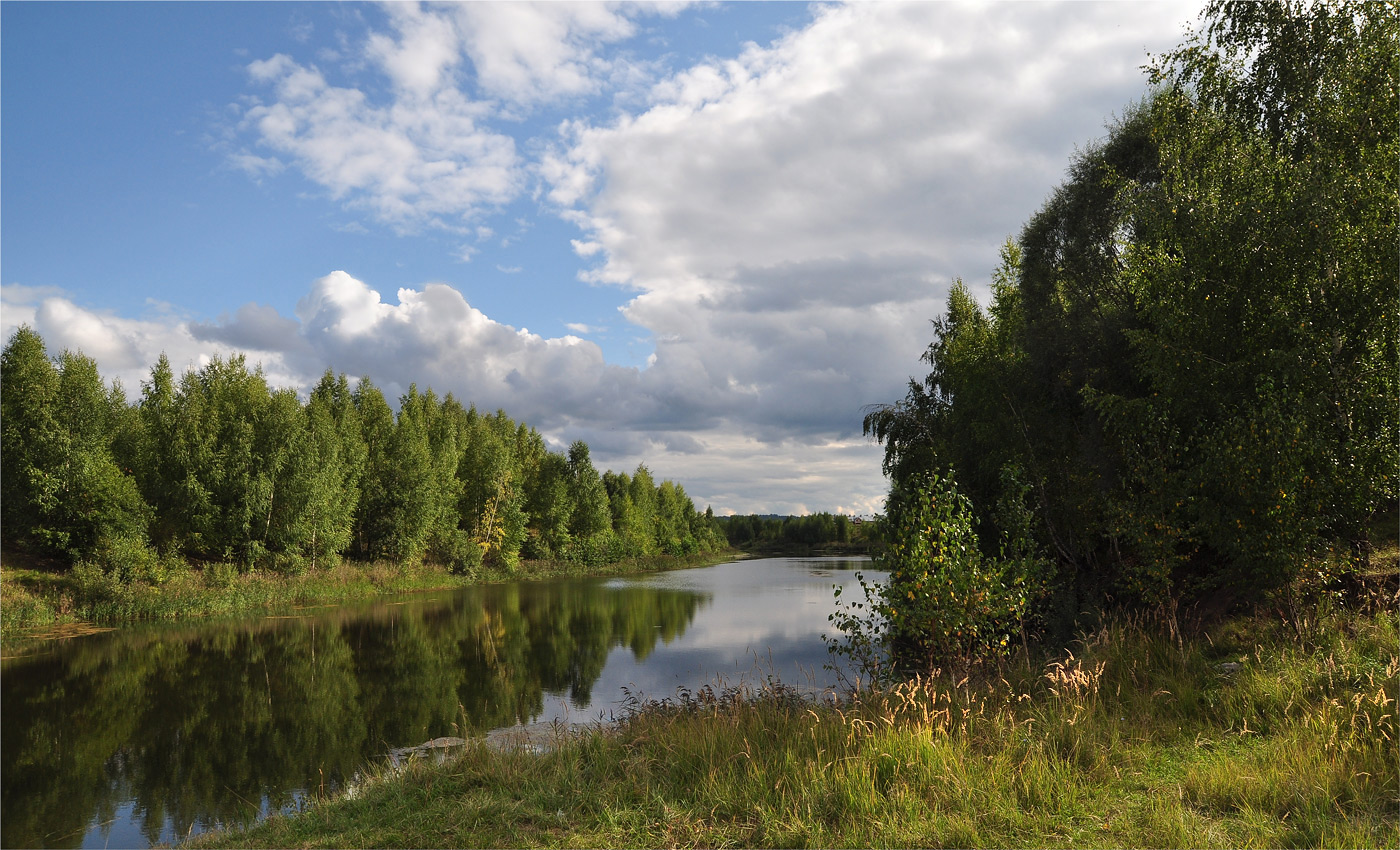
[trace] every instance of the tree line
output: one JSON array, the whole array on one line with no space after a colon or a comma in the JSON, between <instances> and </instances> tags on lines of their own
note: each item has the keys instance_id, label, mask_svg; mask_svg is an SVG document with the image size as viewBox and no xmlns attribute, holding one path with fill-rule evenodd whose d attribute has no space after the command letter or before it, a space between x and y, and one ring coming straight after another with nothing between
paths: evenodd
<instances>
[{"instance_id":1,"label":"tree line","mask_svg":"<svg viewBox=\"0 0 1400 850\"><path fill-rule=\"evenodd\" d=\"M24 325L9 338L0 361L0 517L5 545L123 570L150 561L148 555L178 553L192 560L299 573L346 557L411 562L428 560L462 572L484 565L511 572L523 557L597 565L629 558L713 551L726 546L710 509L700 514L681 486L665 479L658 485L643 464L630 475L595 470L586 443L576 440L565 453L549 451L540 433L499 411L487 414L412 384L394 409L368 377L355 383L328 370L303 402L293 389L271 389L260 368L249 369L243 355L217 359L177 376L163 354L132 404L119 384L104 385L93 358L66 350L51 358L39 333Z\"/></svg>"},{"instance_id":2,"label":"tree line","mask_svg":"<svg viewBox=\"0 0 1400 850\"><path fill-rule=\"evenodd\" d=\"M1105 604L1152 605L1207 597L1243 602L1286 587L1321 559L1364 566L1369 554L1368 526L1377 512L1397 511L1398 420L1397 218L1400 27L1395 3L1213 3L1196 33L1150 66L1151 90L1112 125L1106 139L1076 155L1066 180L1002 251L986 307L957 281L923 358L930 371L897 402L868 409L864 429L885 447L893 580L883 608L911 653L976 652L1004 646L1027 618L1061 622Z\"/></svg>"},{"instance_id":3,"label":"tree line","mask_svg":"<svg viewBox=\"0 0 1400 850\"><path fill-rule=\"evenodd\" d=\"M836 545L840 547L857 546L863 550L871 543L873 524L853 521L851 517L823 512L802 516L738 515L717 518L730 546L745 549L808 549Z\"/></svg>"}]
</instances>

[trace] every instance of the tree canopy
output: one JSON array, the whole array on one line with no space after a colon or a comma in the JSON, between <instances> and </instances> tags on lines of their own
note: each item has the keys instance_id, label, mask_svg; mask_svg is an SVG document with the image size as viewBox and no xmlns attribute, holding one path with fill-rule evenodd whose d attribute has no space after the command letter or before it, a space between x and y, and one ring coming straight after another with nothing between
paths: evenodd
<instances>
[{"instance_id":1,"label":"tree canopy","mask_svg":"<svg viewBox=\"0 0 1400 850\"><path fill-rule=\"evenodd\" d=\"M719 550L727 544L711 513L699 514L682 487L666 479L657 485L644 465L625 481L626 509L615 517L609 506L609 491L581 440L564 453L550 451L540 433L499 411L488 415L412 384L393 409L372 381L326 372L304 402L290 389L271 389L259 368L249 369L244 357L219 358L177 377L164 355L153 367L134 406L119 386L104 387L94 360L67 350L52 358L38 334L25 325L4 346L0 419L4 543L135 576L132 564L152 563L154 552L294 573L329 565L341 557L437 562L463 572L485 563L511 572L523 557L601 564L631 557Z\"/></svg>"},{"instance_id":2,"label":"tree canopy","mask_svg":"<svg viewBox=\"0 0 1400 850\"><path fill-rule=\"evenodd\" d=\"M1285 586L1309 558L1330 550L1366 560L1368 520L1379 510L1395 510L1400 446L1398 421L1397 220L1400 18L1395 3L1215 3L1179 48L1153 61L1149 93L1111 125L1107 138L1077 155L1064 182L1004 250L985 309L960 282L953 287L924 357L931 370L899 401L866 410L865 431L885 446L884 467L899 501L931 474L951 472L975 508L981 548L991 554L1009 538L1013 502L1024 505L1035 547L1059 563L1058 579L1038 603L1041 613L1076 612L1108 600L1152 604L1211 591L1242 599Z\"/></svg>"}]
</instances>

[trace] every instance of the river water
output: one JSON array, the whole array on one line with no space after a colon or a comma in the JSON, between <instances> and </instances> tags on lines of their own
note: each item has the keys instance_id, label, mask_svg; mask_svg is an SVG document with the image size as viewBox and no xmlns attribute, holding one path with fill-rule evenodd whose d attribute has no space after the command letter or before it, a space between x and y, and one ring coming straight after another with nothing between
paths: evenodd
<instances>
[{"instance_id":1,"label":"river water","mask_svg":"<svg viewBox=\"0 0 1400 850\"><path fill-rule=\"evenodd\" d=\"M225 825L246 824L273 811L291 811L310 793L335 792L365 765L385 758L390 749L412 746L439 736L469 737L549 723L578 725L607 720L625 710L627 697L665 698L709 684L762 684L771 678L816 692L842 684L821 635L832 633L833 586L842 585L844 600L859 592L856 571L881 579L866 560L774 558L624 578L540 581L489 585L357 606L302 611L299 615L163 628L134 628L33 645L0 666L0 845L7 847L147 847Z\"/></svg>"}]
</instances>

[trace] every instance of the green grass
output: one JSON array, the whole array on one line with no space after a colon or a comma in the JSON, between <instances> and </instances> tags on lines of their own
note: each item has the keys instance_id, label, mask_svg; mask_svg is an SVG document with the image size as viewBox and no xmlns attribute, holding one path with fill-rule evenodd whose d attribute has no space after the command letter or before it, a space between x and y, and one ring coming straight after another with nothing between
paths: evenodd
<instances>
[{"instance_id":1,"label":"green grass","mask_svg":"<svg viewBox=\"0 0 1400 850\"><path fill-rule=\"evenodd\" d=\"M1046 663L1018 663L969 681L943 675L892 685L837 705L809 704L778 683L748 693L712 688L641 706L618 727L563 736L543 756L473 745L459 760L380 774L351 799L321 799L294 816L276 817L243 831L206 834L190 842L196 847L661 846L891 846L1394 847L1400 844L1400 790L1396 703L1400 680L1400 636L1393 611L1323 613L1302 630L1263 616L1230 620L1195 638L1173 640L1155 623L1119 620ZM1225 661L1242 665L1236 673L1221 672Z\"/></svg>"},{"instance_id":2,"label":"green grass","mask_svg":"<svg viewBox=\"0 0 1400 850\"><path fill-rule=\"evenodd\" d=\"M675 558L662 556L627 560L591 569L563 562L523 562L514 573L484 568L462 576L433 565L399 565L386 562L360 563L345 561L333 567L293 576L264 570L242 573L229 564L207 564L197 568L176 560L161 559L158 569L142 580L125 580L96 568L59 569L6 552L7 565L0 570L0 634L7 646L15 641L46 638L96 626L117 626L141 621L183 620L285 612L301 607L345 604L380 597L499 581L624 574L716 563L732 556L731 552Z\"/></svg>"}]
</instances>

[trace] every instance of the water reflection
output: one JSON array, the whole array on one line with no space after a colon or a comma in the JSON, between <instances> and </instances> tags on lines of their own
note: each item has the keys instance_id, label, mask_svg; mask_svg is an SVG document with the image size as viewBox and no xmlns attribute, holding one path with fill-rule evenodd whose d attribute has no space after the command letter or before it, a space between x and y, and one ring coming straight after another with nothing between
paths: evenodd
<instances>
[{"instance_id":1,"label":"water reflection","mask_svg":"<svg viewBox=\"0 0 1400 850\"><path fill-rule=\"evenodd\" d=\"M238 824L295 804L307 791L335 791L369 761L440 736L467 737L530 722L588 722L613 711L627 691L660 698L722 678L732 684L768 674L796 686L833 684L824 642L834 583L855 590L854 568L867 569L870 562L833 559L764 559L621 579L518 583L482 587L394 604L306 612L305 616L173 628L118 631L43 644L35 655L4 659L0 684L0 841L5 847L150 846L219 825Z\"/></svg>"},{"instance_id":2,"label":"water reflection","mask_svg":"<svg viewBox=\"0 0 1400 850\"><path fill-rule=\"evenodd\" d=\"M549 582L482 587L442 599L294 618L232 623L195 629L116 632L53 645L41 654L7 660L4 664L0 841L4 846L77 847L88 841L124 845L172 840L220 824L242 823L292 803L303 789L335 788L368 759L436 736L474 734L539 718L548 693L566 694L573 705L584 709L611 650L623 647L641 659L685 630L709 597L703 592L643 586L608 587L596 582Z\"/></svg>"}]
</instances>

